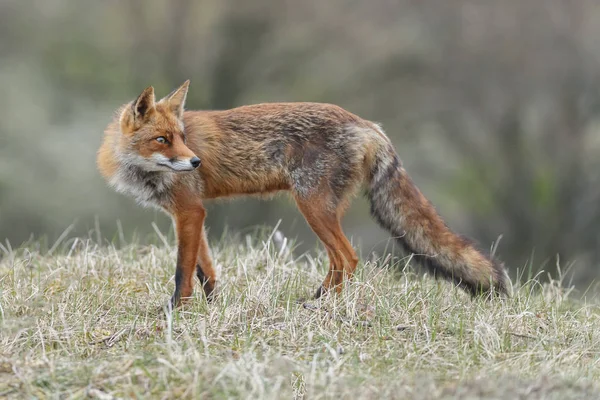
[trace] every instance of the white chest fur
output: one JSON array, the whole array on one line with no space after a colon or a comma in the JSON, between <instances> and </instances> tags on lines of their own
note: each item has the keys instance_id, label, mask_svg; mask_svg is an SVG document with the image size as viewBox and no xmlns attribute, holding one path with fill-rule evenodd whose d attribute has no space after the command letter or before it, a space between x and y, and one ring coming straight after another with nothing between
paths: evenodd
<instances>
[{"instance_id":1,"label":"white chest fur","mask_svg":"<svg viewBox=\"0 0 600 400\"><path fill-rule=\"evenodd\" d=\"M132 197L141 205L147 207L159 207L167 205L172 201L172 187L175 181L175 174L170 172L145 171L138 167L134 166L122 166L110 180L110 184L119 192Z\"/></svg>"}]
</instances>

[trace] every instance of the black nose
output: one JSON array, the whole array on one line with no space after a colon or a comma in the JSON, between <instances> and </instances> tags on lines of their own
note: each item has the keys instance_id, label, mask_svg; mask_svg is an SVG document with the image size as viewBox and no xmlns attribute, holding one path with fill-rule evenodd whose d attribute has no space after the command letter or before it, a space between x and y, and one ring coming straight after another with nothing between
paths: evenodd
<instances>
[{"instance_id":1,"label":"black nose","mask_svg":"<svg viewBox=\"0 0 600 400\"><path fill-rule=\"evenodd\" d=\"M197 157L193 157L190 161L191 165L195 168L199 167L201 163L201 160Z\"/></svg>"}]
</instances>

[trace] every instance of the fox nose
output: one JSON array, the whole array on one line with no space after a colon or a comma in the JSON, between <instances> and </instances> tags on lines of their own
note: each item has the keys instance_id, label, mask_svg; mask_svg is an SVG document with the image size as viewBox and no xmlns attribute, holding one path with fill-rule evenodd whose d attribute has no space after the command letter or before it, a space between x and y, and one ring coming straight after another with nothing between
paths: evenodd
<instances>
[{"instance_id":1,"label":"fox nose","mask_svg":"<svg viewBox=\"0 0 600 400\"><path fill-rule=\"evenodd\" d=\"M201 161L198 157L194 157L190 159L190 162L194 169L200 166L201 162Z\"/></svg>"}]
</instances>

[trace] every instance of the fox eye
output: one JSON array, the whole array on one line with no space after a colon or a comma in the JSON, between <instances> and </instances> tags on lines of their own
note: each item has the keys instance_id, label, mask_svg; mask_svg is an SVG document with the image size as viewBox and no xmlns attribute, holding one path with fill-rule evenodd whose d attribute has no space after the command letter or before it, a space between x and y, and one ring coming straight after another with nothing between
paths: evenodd
<instances>
[{"instance_id":1,"label":"fox eye","mask_svg":"<svg viewBox=\"0 0 600 400\"><path fill-rule=\"evenodd\" d=\"M167 139L163 136L159 136L161 137L157 137L155 140L160 143L163 144L167 143Z\"/></svg>"}]
</instances>

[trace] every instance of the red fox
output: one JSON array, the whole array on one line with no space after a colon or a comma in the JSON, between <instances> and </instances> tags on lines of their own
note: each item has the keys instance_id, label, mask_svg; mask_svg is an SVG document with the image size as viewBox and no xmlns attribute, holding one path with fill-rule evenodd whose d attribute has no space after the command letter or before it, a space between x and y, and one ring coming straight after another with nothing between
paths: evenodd
<instances>
[{"instance_id":1,"label":"red fox","mask_svg":"<svg viewBox=\"0 0 600 400\"><path fill-rule=\"evenodd\" d=\"M313 297L317 298L329 291L341 292L344 280L352 277L359 260L352 246L342 231L340 221L353 196L362 188L370 201L372 217L395 237L407 252L412 253L435 275L451 281L473 294L507 293L509 279L503 265L480 252L469 240L452 232L408 176L392 144L380 126L332 104L300 102L259 104L218 111L183 111L190 80L157 102L153 87L148 87L133 101L120 107L107 129L97 157L98 168L106 180L118 191L132 196L144 206L155 206L171 215L175 223L178 245L174 292L170 303L174 308L193 295L194 273L201 281L207 299L212 299L216 278L204 227L206 213L202 200L230 196L290 192L309 225L325 246L330 262L329 271Z\"/></svg>"}]
</instances>

